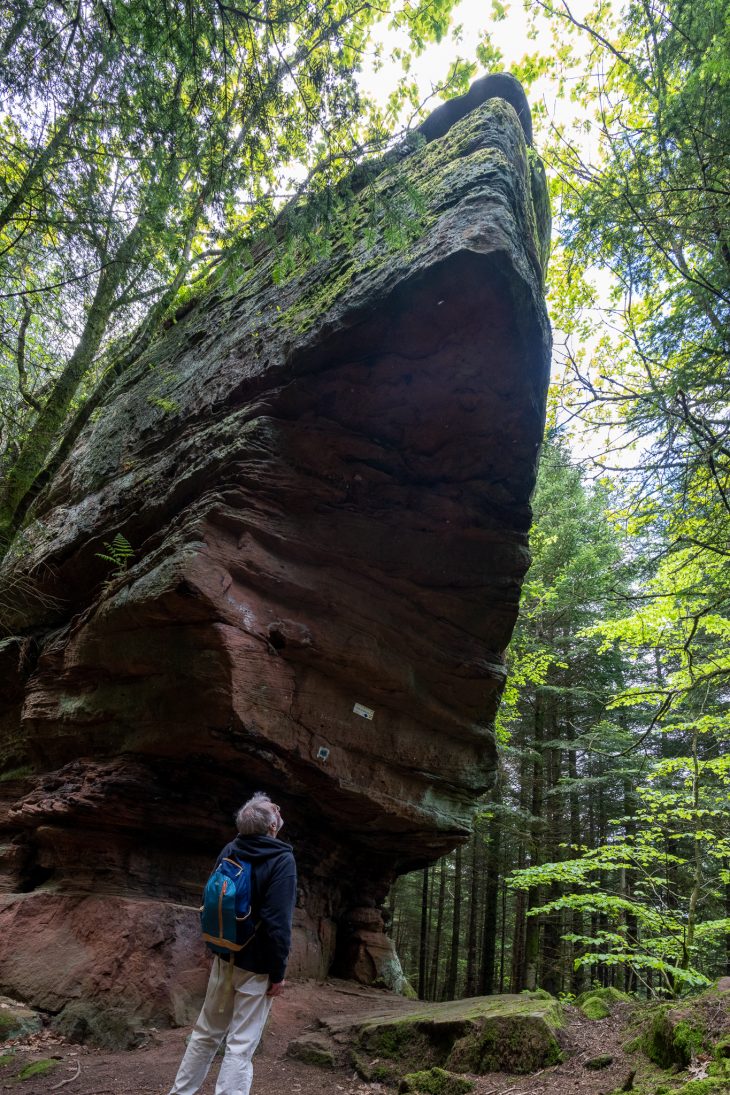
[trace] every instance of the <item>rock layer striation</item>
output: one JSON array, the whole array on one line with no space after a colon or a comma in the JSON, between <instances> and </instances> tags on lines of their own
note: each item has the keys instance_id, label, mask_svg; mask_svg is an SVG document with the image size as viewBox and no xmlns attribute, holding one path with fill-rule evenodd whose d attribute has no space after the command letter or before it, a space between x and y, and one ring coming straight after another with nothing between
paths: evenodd
<instances>
[{"instance_id":1,"label":"rock layer striation","mask_svg":"<svg viewBox=\"0 0 730 1095\"><path fill-rule=\"evenodd\" d=\"M360 169L331 199L326 223L307 206L273 237L231 247L211 286L180 309L146 358L124 376L37 504L16 555L5 562L0 723L5 782L0 785L0 990L60 1013L72 1001L95 999L149 1018L185 1021L205 964L196 938L195 905L212 856L230 833L232 812L251 791L264 788L280 803L301 870L293 971L318 976L332 969L397 986L401 977L378 910L394 875L436 859L467 836L476 798L490 786L495 764L493 721L505 677L504 654L517 615L549 366L549 332L541 289L549 228L543 171L525 139L526 103L516 81L496 76L384 158L376 171ZM112 563L114 536L123 536L134 555Z\"/></svg>"}]
</instances>

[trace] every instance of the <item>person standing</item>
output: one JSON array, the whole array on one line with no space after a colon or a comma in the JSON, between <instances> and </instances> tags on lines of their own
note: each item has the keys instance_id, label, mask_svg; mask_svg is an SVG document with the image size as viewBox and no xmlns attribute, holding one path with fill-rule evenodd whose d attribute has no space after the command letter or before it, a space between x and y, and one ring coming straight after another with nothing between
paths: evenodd
<instances>
[{"instance_id":1,"label":"person standing","mask_svg":"<svg viewBox=\"0 0 730 1095\"><path fill-rule=\"evenodd\" d=\"M282 993L291 940L291 924L296 895L296 868L292 847L277 838L283 823L280 810L265 793L255 793L236 814L237 837L221 851L215 866L229 856L251 863L252 872L252 914L256 923L256 932L244 948L235 955L232 969L227 959L214 958L204 1003L169 1095L195 1095L203 1084L218 1048L225 1036L226 1047L214 1095L249 1095L253 1075L252 1058L263 1032L273 998Z\"/></svg>"}]
</instances>

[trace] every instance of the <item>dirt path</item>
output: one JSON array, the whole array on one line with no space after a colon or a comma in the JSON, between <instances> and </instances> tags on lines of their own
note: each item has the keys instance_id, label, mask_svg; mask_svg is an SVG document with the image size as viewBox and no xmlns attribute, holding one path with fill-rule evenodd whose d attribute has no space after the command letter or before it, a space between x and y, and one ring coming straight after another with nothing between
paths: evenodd
<instances>
[{"instance_id":1,"label":"dirt path","mask_svg":"<svg viewBox=\"0 0 730 1095\"><path fill-rule=\"evenodd\" d=\"M46 1032L0 1048L0 1054L14 1054L0 1069L0 1089L39 1095L167 1095L183 1052L188 1029L172 1031L149 1031L147 1044L133 1051L106 1052L59 1041ZM393 1089L378 1083L365 1084L349 1070L326 1071L285 1057L288 1042L306 1029L315 1027L317 1015L347 1014L356 1015L384 1008L393 998L389 994L360 988L348 982L291 982L284 996L275 1001L270 1023L255 1061L254 1095L392 1095ZM623 1014L593 1023L571 1008L565 1047L570 1055L563 1064L531 1076L519 1077L497 1074L476 1078L475 1095L601 1095L622 1086L633 1066L621 1050ZM42 1059L54 1059L54 1067L44 1075L19 1081L21 1069ZM613 1064L598 1073L585 1069L585 1062L601 1054L613 1055ZM213 1095L218 1064L214 1065L200 1095Z\"/></svg>"}]
</instances>

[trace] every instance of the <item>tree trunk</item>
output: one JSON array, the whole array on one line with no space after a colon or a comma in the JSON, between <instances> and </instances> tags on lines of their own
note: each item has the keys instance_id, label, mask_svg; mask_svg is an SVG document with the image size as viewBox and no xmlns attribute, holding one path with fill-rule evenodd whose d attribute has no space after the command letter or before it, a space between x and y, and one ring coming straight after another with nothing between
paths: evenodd
<instances>
[{"instance_id":1,"label":"tree trunk","mask_svg":"<svg viewBox=\"0 0 730 1095\"><path fill-rule=\"evenodd\" d=\"M470 876L470 893L467 947L467 966L464 996L469 997L476 996L478 989L478 933L477 929L480 883L481 879L480 864L480 855L481 839L476 828L471 837Z\"/></svg>"},{"instance_id":2,"label":"tree trunk","mask_svg":"<svg viewBox=\"0 0 730 1095\"><path fill-rule=\"evenodd\" d=\"M421 913L419 948L418 991L419 999L427 999L427 974L428 940L429 892L429 868L425 867L422 874Z\"/></svg>"},{"instance_id":3,"label":"tree trunk","mask_svg":"<svg viewBox=\"0 0 730 1095\"><path fill-rule=\"evenodd\" d=\"M518 890L516 894L514 916L510 982L510 992L515 993L520 992L525 985L525 948L527 895L524 890ZM529 800L529 756L523 742L523 751L520 762L519 785L520 791L519 806L522 813L526 812ZM521 835L518 842L515 864L516 869L523 869L526 865L526 852L524 840Z\"/></svg>"},{"instance_id":4,"label":"tree trunk","mask_svg":"<svg viewBox=\"0 0 730 1095\"><path fill-rule=\"evenodd\" d=\"M501 826L496 818L492 818L487 846L485 901L482 925L482 955L478 990L480 995L491 995L494 991L494 981L500 876L500 860ZM502 930L502 945L501 964L504 965L505 934L505 924L503 919ZM494 803L501 804L501 796L498 791Z\"/></svg>"},{"instance_id":5,"label":"tree trunk","mask_svg":"<svg viewBox=\"0 0 730 1095\"><path fill-rule=\"evenodd\" d=\"M0 558L4 554L19 526L17 516L23 500L59 439L62 426L72 400L80 383L94 360L107 328L115 296L141 242L142 234L142 223L138 220L119 247L114 258L102 271L93 301L90 307L82 335L73 353L55 382L42 409L24 441L17 461L8 474L0 498Z\"/></svg>"},{"instance_id":6,"label":"tree trunk","mask_svg":"<svg viewBox=\"0 0 730 1095\"><path fill-rule=\"evenodd\" d=\"M450 952L447 973L441 999L450 1000L455 998L458 972L459 947L461 930L461 898L462 846L456 848L455 859L454 895Z\"/></svg>"},{"instance_id":7,"label":"tree trunk","mask_svg":"<svg viewBox=\"0 0 730 1095\"><path fill-rule=\"evenodd\" d=\"M503 880L501 890L501 939L500 962L499 990L500 994L504 993L505 981L506 945L507 903L507 885L506 880Z\"/></svg>"},{"instance_id":8,"label":"tree trunk","mask_svg":"<svg viewBox=\"0 0 730 1095\"><path fill-rule=\"evenodd\" d=\"M439 966L444 916L446 885L446 871L445 860L443 857L439 862L439 869L440 873L439 882L435 936L433 946L429 992L429 999L438 1000L438 988Z\"/></svg>"},{"instance_id":9,"label":"tree trunk","mask_svg":"<svg viewBox=\"0 0 730 1095\"><path fill-rule=\"evenodd\" d=\"M543 860L547 857L551 862L558 862L562 857L561 845L563 841L562 818L559 796L557 792L561 774L561 757L560 750L552 746L545 751L546 765L545 777L546 791L545 797L547 826L543 833L543 846L540 853ZM538 983L554 996L562 990L562 915L560 911L554 911L543 917L542 952L541 972ZM556 704L554 696L546 709L546 731L549 739L554 741L558 733ZM561 896L562 888L558 882L552 882L547 893L547 901L555 901Z\"/></svg>"},{"instance_id":10,"label":"tree trunk","mask_svg":"<svg viewBox=\"0 0 730 1095\"><path fill-rule=\"evenodd\" d=\"M576 782L578 778L577 748L572 747L567 750L568 776L571 781L569 799L570 823L570 841L575 851L570 854L577 854L577 850L581 845L581 825L580 802ZM580 944L574 943L569 945L570 969L570 989L577 997L587 988L586 971L585 966L575 967L574 962L583 949ZM584 934L584 916L579 910L573 910L570 916L571 933L579 936ZM573 717L573 709L569 706L567 711L566 728L568 739L572 743L576 736L572 725Z\"/></svg>"},{"instance_id":11,"label":"tree trunk","mask_svg":"<svg viewBox=\"0 0 730 1095\"><path fill-rule=\"evenodd\" d=\"M533 747L534 751L532 781L532 792L531 811L532 815L530 861L531 866L538 864L542 861L543 816L544 790L543 751L545 706L543 695L537 690L535 701ZM533 990L537 987L538 964L540 953L539 945L541 925L538 917L526 915L524 972L522 988ZM528 892L527 905L527 914L541 904L540 887L531 887Z\"/></svg>"}]
</instances>

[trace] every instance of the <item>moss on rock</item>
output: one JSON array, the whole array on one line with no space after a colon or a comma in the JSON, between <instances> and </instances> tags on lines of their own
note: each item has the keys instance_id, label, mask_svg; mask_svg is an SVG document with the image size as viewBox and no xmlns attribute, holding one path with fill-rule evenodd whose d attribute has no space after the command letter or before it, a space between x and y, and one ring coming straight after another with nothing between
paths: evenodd
<instances>
[{"instance_id":1,"label":"moss on rock","mask_svg":"<svg viewBox=\"0 0 730 1095\"><path fill-rule=\"evenodd\" d=\"M425 1018L417 1016L409 1019L390 1021L366 1027L361 1030L358 1041L360 1046L372 1054L408 1063L429 1062L434 1057L434 1046L428 1035L428 1024L424 1029L423 1024L429 1023Z\"/></svg>"},{"instance_id":2,"label":"moss on rock","mask_svg":"<svg viewBox=\"0 0 730 1095\"><path fill-rule=\"evenodd\" d=\"M506 1071L526 1074L560 1061L561 1051L556 1035L562 1024L562 1010L556 999L539 994L518 995L468 999L445 1004L425 1004L411 1014L377 1018L362 1024L356 1035L356 1053L361 1060L369 1058L396 1066L401 1076L419 1069L444 1068L453 1072L471 1072Z\"/></svg>"},{"instance_id":3,"label":"moss on rock","mask_svg":"<svg viewBox=\"0 0 730 1095\"><path fill-rule=\"evenodd\" d=\"M560 1062L561 1050L554 1033L543 1014L523 1014L510 1016L496 1016L486 1019L480 1030L469 1034L455 1044L446 1064L458 1071L472 1071L480 1074L495 1071L503 1071L520 1074L533 1072Z\"/></svg>"},{"instance_id":4,"label":"moss on rock","mask_svg":"<svg viewBox=\"0 0 730 1095\"><path fill-rule=\"evenodd\" d=\"M591 1020L600 1020L610 1015L616 1003L629 1002L631 998L626 994L612 987L590 989L577 998L576 1004L584 1015Z\"/></svg>"},{"instance_id":5,"label":"moss on rock","mask_svg":"<svg viewBox=\"0 0 730 1095\"><path fill-rule=\"evenodd\" d=\"M408 1074L402 1078L399 1088L400 1093L421 1093L421 1095L464 1095L474 1089L475 1083L470 1080L440 1068L437 1067Z\"/></svg>"},{"instance_id":6,"label":"moss on rock","mask_svg":"<svg viewBox=\"0 0 730 1095\"><path fill-rule=\"evenodd\" d=\"M610 1008L601 1000L595 997L590 997L578 1006L584 1016L592 1020L600 1020L610 1016Z\"/></svg>"},{"instance_id":7,"label":"moss on rock","mask_svg":"<svg viewBox=\"0 0 730 1095\"><path fill-rule=\"evenodd\" d=\"M727 1095L730 1087L726 1081L713 1078L686 1081L680 1088L682 1095Z\"/></svg>"},{"instance_id":8,"label":"moss on rock","mask_svg":"<svg viewBox=\"0 0 730 1095\"><path fill-rule=\"evenodd\" d=\"M385 1062L378 1058L369 1061L356 1053L352 1053L351 1058L353 1065L359 1077L368 1083L380 1083L393 1084L398 1082L400 1073L396 1065L392 1062Z\"/></svg>"},{"instance_id":9,"label":"moss on rock","mask_svg":"<svg viewBox=\"0 0 730 1095\"><path fill-rule=\"evenodd\" d=\"M576 1003L580 1005L590 998L595 998L599 999L609 1006L615 1003L626 1002L630 1002L632 998L628 994L617 989L612 986L589 989L578 997Z\"/></svg>"},{"instance_id":10,"label":"moss on rock","mask_svg":"<svg viewBox=\"0 0 730 1095\"><path fill-rule=\"evenodd\" d=\"M589 1059L584 1062L584 1068L594 1071L601 1070L610 1066L613 1062L614 1057L610 1054L600 1054L593 1058Z\"/></svg>"},{"instance_id":11,"label":"moss on rock","mask_svg":"<svg viewBox=\"0 0 730 1095\"><path fill-rule=\"evenodd\" d=\"M332 1068L336 1065L334 1045L324 1034L318 1032L307 1035L295 1040L288 1045L287 1055L305 1063L325 1068Z\"/></svg>"},{"instance_id":12,"label":"moss on rock","mask_svg":"<svg viewBox=\"0 0 730 1095\"><path fill-rule=\"evenodd\" d=\"M696 1017L691 1018L668 1005L663 1005L655 1009L644 1037L643 1046L644 1051L651 1061L663 1069L675 1066L686 1068L694 1055L702 1051L706 1046L706 1034Z\"/></svg>"},{"instance_id":13,"label":"moss on rock","mask_svg":"<svg viewBox=\"0 0 730 1095\"><path fill-rule=\"evenodd\" d=\"M48 1058L38 1060L27 1065L17 1074L16 1079L20 1081L28 1080L47 1075L57 1067L59 1062L57 1060Z\"/></svg>"},{"instance_id":14,"label":"moss on rock","mask_svg":"<svg viewBox=\"0 0 730 1095\"><path fill-rule=\"evenodd\" d=\"M38 1013L22 1004L5 998L0 998L0 1042L34 1033L42 1029L42 1021Z\"/></svg>"},{"instance_id":15,"label":"moss on rock","mask_svg":"<svg viewBox=\"0 0 730 1095\"><path fill-rule=\"evenodd\" d=\"M131 1013L123 1008L115 1007L104 1008L87 1001L73 1001L66 1006L53 1021L53 1029L72 1042L84 1043L89 1042L102 1048L113 1049L122 1049L131 1048L139 1042L140 1037L137 1024Z\"/></svg>"},{"instance_id":16,"label":"moss on rock","mask_svg":"<svg viewBox=\"0 0 730 1095\"><path fill-rule=\"evenodd\" d=\"M730 1034L720 1037L720 1040L715 1044L713 1052L716 1059L730 1059Z\"/></svg>"}]
</instances>

